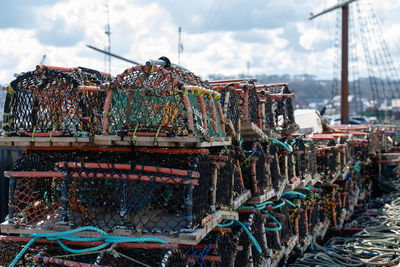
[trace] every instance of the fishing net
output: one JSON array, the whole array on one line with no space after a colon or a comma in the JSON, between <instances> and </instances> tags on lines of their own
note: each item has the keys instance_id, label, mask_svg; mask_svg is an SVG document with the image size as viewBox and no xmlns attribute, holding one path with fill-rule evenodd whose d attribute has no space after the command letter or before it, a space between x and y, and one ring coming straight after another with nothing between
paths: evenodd
<instances>
[{"instance_id":1,"label":"fishing net","mask_svg":"<svg viewBox=\"0 0 400 267\"><path fill-rule=\"evenodd\" d=\"M146 248L145 244L142 248L135 248L117 247L113 246L107 249L96 251L90 251L79 253L71 253L66 251L57 244L42 244L34 243L24 254L20 259L16 266L80 266L85 267L90 266L94 267L109 266L121 267L126 266L165 266L184 267L189 266L189 259L178 249L163 248L162 244L159 248ZM10 241L0 243L0 247L3 247L3 253L0 259L2 265L9 265L14 258L22 249L26 243ZM78 250L84 250L85 246L68 245L71 249Z\"/></svg>"},{"instance_id":2,"label":"fishing net","mask_svg":"<svg viewBox=\"0 0 400 267\"><path fill-rule=\"evenodd\" d=\"M280 250L281 248L281 238L280 231L274 229L278 229L278 225L270 216L266 215L264 215L266 236L268 247L275 250ZM275 218L276 218L276 213L270 209L269 208L268 213Z\"/></svg>"},{"instance_id":3,"label":"fishing net","mask_svg":"<svg viewBox=\"0 0 400 267\"><path fill-rule=\"evenodd\" d=\"M42 66L33 71L27 72L20 75L12 82L8 88L4 110L3 127L4 131L9 135L38 135L44 136L79 135L90 135L102 133L102 121L104 102L106 95L104 91L96 89L80 89L79 86L86 86L98 85L103 82L113 79L96 71L85 68L67 69L59 70L56 68Z\"/></svg>"},{"instance_id":4,"label":"fishing net","mask_svg":"<svg viewBox=\"0 0 400 267\"><path fill-rule=\"evenodd\" d=\"M114 82L102 86L108 89L108 94L105 109L107 116L104 122L104 130L112 134L137 135L143 134L159 136L173 136L192 135L202 137L218 137L225 136L221 106L218 101L220 96L217 92L196 86L185 78L183 74L176 70L172 71L158 66L139 66L126 70L116 78Z\"/></svg>"},{"instance_id":5,"label":"fishing net","mask_svg":"<svg viewBox=\"0 0 400 267\"><path fill-rule=\"evenodd\" d=\"M269 145L269 151L270 159L269 163L271 176L271 181L272 185L275 190L279 190L281 186L285 179L284 175L280 175L282 174L280 165L279 154L278 155L279 147L275 144L273 143Z\"/></svg>"},{"instance_id":6,"label":"fishing net","mask_svg":"<svg viewBox=\"0 0 400 267\"><path fill-rule=\"evenodd\" d=\"M174 249L139 249L141 248L131 249L115 248L111 250L107 250L103 252L85 255L67 254L60 248L50 247L45 251L40 253L32 258L32 263L39 264L42 266L51 266L55 265L68 266L117 266L115 267L132 266L179 266L184 267L189 265L189 260L180 250Z\"/></svg>"},{"instance_id":7,"label":"fishing net","mask_svg":"<svg viewBox=\"0 0 400 267\"><path fill-rule=\"evenodd\" d=\"M242 171L243 171L245 187L250 188L253 195L261 195L272 188L271 179L271 175L269 174L269 170L267 162L268 158L261 144L257 142L252 144L244 144L243 146L246 157L245 161L242 164Z\"/></svg>"},{"instance_id":8,"label":"fishing net","mask_svg":"<svg viewBox=\"0 0 400 267\"><path fill-rule=\"evenodd\" d=\"M53 218L74 227L91 225L108 231L117 228L131 229L137 232L166 233L170 234L185 231L189 231L201 225L207 213L213 208L232 207L234 195L233 189L238 177L234 154L225 150L217 154L209 154L208 150L200 149L194 151L159 149L136 149L137 152L125 152L71 151L67 154L63 151L26 151L11 172L6 173L10 178L10 203L9 208L10 218L23 225L37 223L43 219Z\"/></svg>"},{"instance_id":9,"label":"fishing net","mask_svg":"<svg viewBox=\"0 0 400 267\"><path fill-rule=\"evenodd\" d=\"M220 103L222 103L223 107L223 111L224 117L228 119L232 122L234 129L236 133L240 133L240 117L241 113L240 108L240 102L239 95L234 88L230 87L227 87L227 89L219 91L221 92L221 96Z\"/></svg>"},{"instance_id":10,"label":"fishing net","mask_svg":"<svg viewBox=\"0 0 400 267\"><path fill-rule=\"evenodd\" d=\"M238 239L238 243L241 248L241 250L239 250L237 254L234 262L234 266L245 266L248 264L253 262L251 249L252 245L252 242L247 234L243 228L238 228L234 230L235 235ZM250 228L250 226L247 227Z\"/></svg>"},{"instance_id":11,"label":"fishing net","mask_svg":"<svg viewBox=\"0 0 400 267\"><path fill-rule=\"evenodd\" d=\"M253 231L252 233L255 238L260 246L262 251L260 254L258 251L253 245L252 250L253 261L256 266L258 266L262 265L268 254L267 252L268 246L266 238L265 228L264 217L261 213L252 213L249 215L249 220L253 221L252 222L253 227ZM254 218L250 219L252 216Z\"/></svg>"},{"instance_id":12,"label":"fishing net","mask_svg":"<svg viewBox=\"0 0 400 267\"><path fill-rule=\"evenodd\" d=\"M190 249L186 250L185 255L190 259L194 259L196 263L196 266L209 266L214 264L216 266L233 266L236 257L238 252L238 244L239 240L238 235L233 232L229 227L229 232L225 232L225 229L220 229L216 228L205 237L199 245L193 246L192 245Z\"/></svg>"},{"instance_id":13,"label":"fishing net","mask_svg":"<svg viewBox=\"0 0 400 267\"><path fill-rule=\"evenodd\" d=\"M294 113L293 100L294 94L292 94L287 85L278 84L280 85L266 85L258 86L258 93L260 97L260 101L261 105L260 110L260 116L262 124L262 129L267 132L289 132L298 129L294 119Z\"/></svg>"},{"instance_id":14,"label":"fishing net","mask_svg":"<svg viewBox=\"0 0 400 267\"><path fill-rule=\"evenodd\" d=\"M279 221L282 226L282 230L278 232L281 234L280 235L281 245L286 245L287 243L293 235L293 231L291 222L290 220L289 211L286 205L283 206L278 208L274 214L275 218Z\"/></svg>"}]
</instances>

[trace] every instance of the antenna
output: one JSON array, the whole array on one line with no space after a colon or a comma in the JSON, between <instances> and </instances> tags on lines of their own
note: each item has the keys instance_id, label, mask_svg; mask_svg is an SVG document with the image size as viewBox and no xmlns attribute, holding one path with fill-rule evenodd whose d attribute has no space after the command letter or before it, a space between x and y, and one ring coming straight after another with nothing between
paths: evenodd
<instances>
[{"instance_id":1,"label":"antenna","mask_svg":"<svg viewBox=\"0 0 400 267\"><path fill-rule=\"evenodd\" d=\"M40 65L44 64L44 63L46 59L46 55L45 53L42 57L41 62L40 60Z\"/></svg>"},{"instance_id":2,"label":"antenna","mask_svg":"<svg viewBox=\"0 0 400 267\"><path fill-rule=\"evenodd\" d=\"M108 41L108 46L104 49L109 53L111 53L111 36L110 25L110 21L109 8L108 1L106 1L107 19L107 23L105 26L105 34L107 35ZM105 72L111 73L111 56L106 54L105 55ZM108 64L108 71L107 68L107 62Z\"/></svg>"},{"instance_id":3,"label":"antenna","mask_svg":"<svg viewBox=\"0 0 400 267\"><path fill-rule=\"evenodd\" d=\"M178 30L179 35L178 40L178 65L181 65L181 55L183 52L183 44L181 40L181 35L182 29L180 26Z\"/></svg>"}]
</instances>

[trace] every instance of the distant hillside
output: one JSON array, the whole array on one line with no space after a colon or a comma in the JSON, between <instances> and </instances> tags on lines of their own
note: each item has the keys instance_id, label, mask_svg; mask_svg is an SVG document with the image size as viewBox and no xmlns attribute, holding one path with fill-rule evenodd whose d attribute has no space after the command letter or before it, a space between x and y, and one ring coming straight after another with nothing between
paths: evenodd
<instances>
[{"instance_id":1,"label":"distant hillside","mask_svg":"<svg viewBox=\"0 0 400 267\"><path fill-rule=\"evenodd\" d=\"M340 94L340 81L337 81L337 91L333 92L333 80L318 80L315 76L306 74L298 75L291 75L287 74L283 75L275 75L257 74L259 75L250 76L257 79L259 83L266 83L289 82L289 87L296 95L296 103L302 103L312 101L316 101L324 99L331 99L333 95ZM372 96L370 91L369 78L359 78L358 82L360 86L360 90L354 90L354 84L358 84L351 81L350 84L350 94L359 95L363 97L371 98ZM208 76L208 80L217 80L249 77L246 75L227 76L216 74L212 74Z\"/></svg>"}]
</instances>

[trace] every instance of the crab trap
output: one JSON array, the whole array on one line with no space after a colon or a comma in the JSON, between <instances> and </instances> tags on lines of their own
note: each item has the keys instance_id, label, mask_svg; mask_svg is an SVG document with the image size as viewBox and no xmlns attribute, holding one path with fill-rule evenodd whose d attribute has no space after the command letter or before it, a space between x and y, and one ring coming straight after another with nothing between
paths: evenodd
<instances>
[{"instance_id":1,"label":"crab trap","mask_svg":"<svg viewBox=\"0 0 400 267\"><path fill-rule=\"evenodd\" d=\"M9 222L21 226L33 226L47 228L62 226L76 227L85 226L95 226L106 231L125 230L130 233L159 233L171 235L186 232L192 232L216 218L210 215L220 210L225 210L235 218L234 212L228 212L248 199L241 197L244 193L234 154L226 150L212 151L205 149L181 149L135 148L133 152L110 152L114 149L110 148L105 151L50 151L30 150L26 151L11 171L6 171L5 176L10 178L9 207Z\"/></svg>"},{"instance_id":2,"label":"crab trap","mask_svg":"<svg viewBox=\"0 0 400 267\"><path fill-rule=\"evenodd\" d=\"M32 136L84 136L102 133L102 121L104 102L106 95L105 91L94 89L82 89L78 86L85 85L98 85L104 82L111 81L112 77L106 74L93 70L82 67L71 69L45 66L41 65L34 71L26 72L21 74L5 88L7 92L4 109L3 126L4 134L9 135Z\"/></svg>"},{"instance_id":3,"label":"crab trap","mask_svg":"<svg viewBox=\"0 0 400 267\"><path fill-rule=\"evenodd\" d=\"M90 250L94 246L99 246L103 242L80 242L62 241L63 247L59 246L55 241L49 241L45 239L39 239L29 247L17 261L15 266L65 266L100 267L111 266L115 267L132 266L168 266L185 267L193 264L194 260L187 257L182 251L188 247L170 244L134 243L120 243L105 249L95 250ZM0 257L0 264L3 266L8 266L22 250L30 238L21 238L13 236L0 236L0 248L2 248L2 254Z\"/></svg>"},{"instance_id":4,"label":"crab trap","mask_svg":"<svg viewBox=\"0 0 400 267\"><path fill-rule=\"evenodd\" d=\"M239 80L216 81L209 84L221 94L221 105L223 109L223 113L231 124L236 133L241 133L242 135L246 135L242 128L242 124L251 124L259 126L261 122L260 118L259 101L254 83L256 80L248 79L250 80L243 79Z\"/></svg>"},{"instance_id":5,"label":"crab trap","mask_svg":"<svg viewBox=\"0 0 400 267\"><path fill-rule=\"evenodd\" d=\"M264 85L257 85L256 88L259 99L260 106L259 111L259 126L265 133L289 133L297 129L298 127L294 119L294 109L293 104L294 94L289 89L287 84L266 84Z\"/></svg>"},{"instance_id":6,"label":"crab trap","mask_svg":"<svg viewBox=\"0 0 400 267\"><path fill-rule=\"evenodd\" d=\"M103 132L107 134L130 135L134 137L142 135L149 136L164 136L171 137L175 136L220 137L225 136L224 121L221 106L218 100L221 96L218 92L202 87L198 77L191 73L182 73L182 70L168 68L156 65L139 66L128 69L116 77L115 81L101 85L107 92L104 108Z\"/></svg>"}]
</instances>

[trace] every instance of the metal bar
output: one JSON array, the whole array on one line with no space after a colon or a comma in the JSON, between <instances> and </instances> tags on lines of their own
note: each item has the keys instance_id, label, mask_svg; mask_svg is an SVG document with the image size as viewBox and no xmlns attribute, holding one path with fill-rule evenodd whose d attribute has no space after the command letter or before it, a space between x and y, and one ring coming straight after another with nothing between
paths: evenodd
<instances>
[{"instance_id":1,"label":"metal bar","mask_svg":"<svg viewBox=\"0 0 400 267\"><path fill-rule=\"evenodd\" d=\"M136 65L142 65L142 64L135 61L131 60L125 58L109 52L104 50L102 50L93 46L89 45L87 45L87 47L99 52L106 54L110 56L112 56L119 59Z\"/></svg>"},{"instance_id":2,"label":"metal bar","mask_svg":"<svg viewBox=\"0 0 400 267\"><path fill-rule=\"evenodd\" d=\"M58 165L62 168L75 168L73 169L79 168L102 169L109 169L128 170L132 170L132 164L125 164L103 163L95 163L73 162L59 162ZM149 166L139 165L135 165L133 170L161 173L173 175L177 175L188 176L195 178L200 178L199 172L195 171L190 171L178 169Z\"/></svg>"},{"instance_id":3,"label":"metal bar","mask_svg":"<svg viewBox=\"0 0 400 267\"><path fill-rule=\"evenodd\" d=\"M308 19L310 20L334 10L338 8L344 8L342 7L347 6L351 3L357 0L348 0L348 1L341 3L339 3L334 6L324 10L321 12L314 15L313 13L312 16Z\"/></svg>"},{"instance_id":4,"label":"metal bar","mask_svg":"<svg viewBox=\"0 0 400 267\"><path fill-rule=\"evenodd\" d=\"M101 152L105 151L110 152L125 152L129 153L133 150L137 151L136 150L136 148L126 147L94 147L68 146L24 146L23 149L26 150L32 150L53 151L73 151L77 150L82 151L97 151Z\"/></svg>"},{"instance_id":5,"label":"metal bar","mask_svg":"<svg viewBox=\"0 0 400 267\"><path fill-rule=\"evenodd\" d=\"M50 263L58 265L73 267L105 267L104 265L100 265L94 264L84 263L73 261L62 259L51 257L38 256L34 256L32 259L36 262L41 262Z\"/></svg>"},{"instance_id":6,"label":"metal bar","mask_svg":"<svg viewBox=\"0 0 400 267\"><path fill-rule=\"evenodd\" d=\"M120 179L135 180L144 181L165 183L180 184L189 184L198 185L198 179L186 179L171 177L148 176L144 175L124 174L119 174L97 173L87 173L83 172L79 173L78 172L74 172L71 174L73 178L87 178L110 179ZM39 178L57 178L64 177L64 174L62 172L30 171L5 171L4 176L9 178L14 177Z\"/></svg>"}]
</instances>

